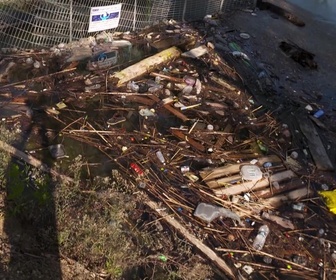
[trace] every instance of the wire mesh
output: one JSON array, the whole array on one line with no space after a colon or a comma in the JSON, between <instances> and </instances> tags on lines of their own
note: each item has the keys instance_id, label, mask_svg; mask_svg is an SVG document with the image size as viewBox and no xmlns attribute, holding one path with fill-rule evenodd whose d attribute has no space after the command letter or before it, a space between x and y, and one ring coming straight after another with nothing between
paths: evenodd
<instances>
[{"instance_id":1,"label":"wire mesh","mask_svg":"<svg viewBox=\"0 0 336 280\"><path fill-rule=\"evenodd\" d=\"M88 30L90 11L91 7L105 6L122 3L122 10L119 25L115 30L118 31L139 30L164 19L186 20L188 21L202 19L205 15L240 8L251 8L254 4L255 0L127 0L123 1L103 0L89 0L85 1L79 0L0 0L0 48L14 47L23 48L31 48L46 47L61 43L65 43L72 39L77 40L81 38L89 36Z\"/></svg>"}]
</instances>

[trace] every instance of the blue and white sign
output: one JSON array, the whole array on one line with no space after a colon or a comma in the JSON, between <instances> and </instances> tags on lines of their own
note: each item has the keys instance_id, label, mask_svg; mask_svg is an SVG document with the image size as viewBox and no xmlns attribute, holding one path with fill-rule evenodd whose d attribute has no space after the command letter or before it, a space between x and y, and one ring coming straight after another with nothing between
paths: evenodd
<instances>
[{"instance_id":1,"label":"blue and white sign","mask_svg":"<svg viewBox=\"0 0 336 280\"><path fill-rule=\"evenodd\" d=\"M118 4L114 5L97 7L93 7L91 8L90 17L89 27L88 32L96 32L105 30L115 28L118 26L120 18L122 4Z\"/></svg>"}]
</instances>

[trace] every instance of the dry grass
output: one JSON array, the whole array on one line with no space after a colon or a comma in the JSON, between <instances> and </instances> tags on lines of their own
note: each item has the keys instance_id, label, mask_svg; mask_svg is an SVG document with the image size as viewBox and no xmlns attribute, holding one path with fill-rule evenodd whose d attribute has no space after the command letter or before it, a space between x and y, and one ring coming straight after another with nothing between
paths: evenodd
<instances>
[{"instance_id":1,"label":"dry grass","mask_svg":"<svg viewBox=\"0 0 336 280\"><path fill-rule=\"evenodd\" d=\"M91 180L82 180L82 170L85 162L81 155L74 159L68 169L68 175L75 179L75 183L69 184L53 181L47 174L43 174L38 170L12 160L8 154L0 151L1 201L1 215L6 221L1 233L0 267L4 273L0 275L12 279L52 279L56 277L52 267L57 267L56 251L50 254L45 252L52 252L51 248L59 248L63 279L205 279L213 275L212 269L199 257L193 253L192 247L156 218L154 213L143 205L143 196L132 183L124 179L118 171L114 170L110 177L97 177ZM18 126L11 130L1 127L1 140L12 144L21 132ZM22 235L29 245L21 241L16 242L13 235ZM10 220L14 220L15 227L10 227ZM16 252L13 256L13 247ZM22 226L29 224L29 227Z\"/></svg>"}]
</instances>

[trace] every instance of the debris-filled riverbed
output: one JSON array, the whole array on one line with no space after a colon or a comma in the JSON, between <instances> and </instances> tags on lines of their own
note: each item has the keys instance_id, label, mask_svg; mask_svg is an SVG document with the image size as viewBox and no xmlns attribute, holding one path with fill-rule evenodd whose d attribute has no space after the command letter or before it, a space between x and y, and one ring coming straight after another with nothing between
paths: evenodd
<instances>
[{"instance_id":1,"label":"debris-filled riverbed","mask_svg":"<svg viewBox=\"0 0 336 280\"><path fill-rule=\"evenodd\" d=\"M334 279L336 255L334 221L335 202L333 175L334 167L333 148L319 132L323 127L324 111L315 103L304 104L278 95L282 87L267 66L258 64L254 57L249 32L229 28L219 16L208 16L203 21L186 24L170 20L136 34L124 33L103 33L96 37L69 44L61 44L48 50L28 51L8 50L1 58L1 120L8 125L20 123L29 143L20 155L20 148L1 143L1 147L37 166L48 164L51 169L55 160L62 168L53 174L61 177L69 159L81 154L89 159L86 169L86 176L102 174L112 177L121 175L130 193L142 192L145 198L143 202L164 225L179 234L230 278L277 279L294 276L298 279ZM317 71L318 66L312 53L294 43L283 40L277 45L284 54L283 59L291 60L310 71Z\"/></svg>"}]
</instances>

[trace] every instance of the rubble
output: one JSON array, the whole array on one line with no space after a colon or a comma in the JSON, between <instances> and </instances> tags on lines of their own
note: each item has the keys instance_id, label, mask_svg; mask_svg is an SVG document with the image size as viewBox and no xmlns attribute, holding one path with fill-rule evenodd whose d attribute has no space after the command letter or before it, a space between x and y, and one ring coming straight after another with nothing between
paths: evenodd
<instances>
[{"instance_id":1,"label":"rubble","mask_svg":"<svg viewBox=\"0 0 336 280\"><path fill-rule=\"evenodd\" d=\"M233 280L240 275L258 277L258 270L268 274L289 272L303 276L307 271L315 278L322 272L332 276L335 272L335 264L332 255L335 249L334 235L328 231L319 236L319 226L332 229L332 215L318 196L319 184L312 181L315 170L334 171L332 163L308 112L294 130L276 119L276 111L269 111L245 85L249 82L237 70L251 71L257 81L259 74L254 72L256 62L235 43L224 36L218 41L208 34L202 34L206 24L221 31L220 21L206 18L205 22L182 27L175 22L169 22L134 35L126 34L128 40L111 36L99 36L68 45L61 45L44 52L21 51L5 57L9 60L1 77L7 81L0 88L2 107L15 103L21 98L24 104L32 105L34 120L42 113L48 116L54 132L48 139L56 144L48 147L56 160L64 160L71 147L60 145L57 141L68 138L81 142L98 150L123 173L123 177L133 184L134 192L143 191L148 197L146 204L176 230L205 254ZM37 166L42 166L39 153L34 154L37 159L11 148L12 153ZM127 48L127 55L140 49L145 50L150 45L152 49L140 58L126 55L119 61L121 49ZM207 45L207 41L216 45L226 41L228 48L223 56ZM253 243L262 225L269 230L261 245ZM19 80L11 71L35 71L35 76ZM19 121L29 122L27 115L19 111ZM248 40L247 33L236 32L237 38ZM295 139L303 139L307 143L304 147L297 145ZM157 211L160 205L164 205L168 212ZM35 68L30 57L41 65ZM41 95L49 102L39 103ZM174 30L161 36L164 30ZM2 149L7 149L6 144L0 143ZM10 118L4 117L4 121L11 122ZM79 64L84 61L84 70Z\"/></svg>"}]
</instances>

